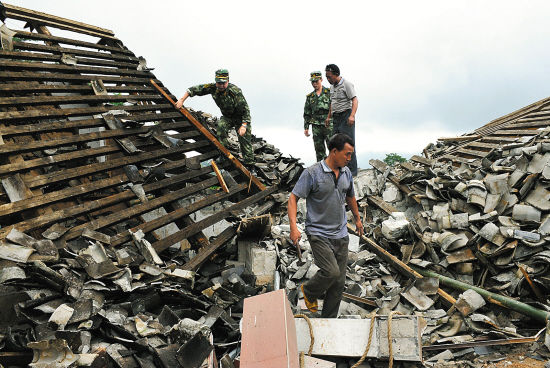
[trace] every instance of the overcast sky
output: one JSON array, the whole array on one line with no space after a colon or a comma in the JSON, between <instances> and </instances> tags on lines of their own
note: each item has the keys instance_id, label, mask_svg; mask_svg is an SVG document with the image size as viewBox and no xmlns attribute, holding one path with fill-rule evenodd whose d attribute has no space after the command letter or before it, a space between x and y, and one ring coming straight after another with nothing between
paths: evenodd
<instances>
[{"instance_id":1,"label":"overcast sky","mask_svg":"<svg viewBox=\"0 0 550 368\"><path fill-rule=\"evenodd\" d=\"M368 167L369 158L384 158L386 153L395 152L408 158L439 137L461 135L517 109L549 96L549 31L550 1L358 1L354 2L316 1L112 1L10 0L8 3L111 29L135 55L145 57L154 74L177 96L181 96L189 86L213 81L214 71L223 67L229 70L231 82L241 87L251 109L253 133L274 144L287 154L302 158L304 163L311 164L315 158L312 140L303 136L303 106L306 94L312 90L308 74L332 62L339 65L343 77L354 83L359 101L356 123L356 146L360 167ZM209 96L190 98L185 105L219 116L220 112Z\"/></svg>"}]
</instances>

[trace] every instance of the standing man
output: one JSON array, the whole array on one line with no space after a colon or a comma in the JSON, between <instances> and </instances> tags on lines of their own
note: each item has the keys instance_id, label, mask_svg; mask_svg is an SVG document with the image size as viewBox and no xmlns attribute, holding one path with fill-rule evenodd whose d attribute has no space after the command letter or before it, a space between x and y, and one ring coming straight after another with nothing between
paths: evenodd
<instances>
[{"instance_id":1,"label":"standing man","mask_svg":"<svg viewBox=\"0 0 550 368\"><path fill-rule=\"evenodd\" d=\"M344 133L351 137L355 146L355 116L358 106L358 101L353 84L340 76L340 70L338 66L334 64L328 64L325 69L326 77L330 84L331 106L325 124L328 128L330 122L330 118L333 117L333 130L332 134L340 133ZM357 161L355 152L354 151L348 166L351 171L353 176L357 176Z\"/></svg>"},{"instance_id":2,"label":"standing man","mask_svg":"<svg viewBox=\"0 0 550 368\"><path fill-rule=\"evenodd\" d=\"M307 211L306 220L306 231L313 254L315 263L319 268L316 274L308 281L300 286L307 308L314 313L319 309L317 299L325 295L321 318L333 318L337 316L345 284L349 238L347 230L347 222L345 206L347 203L353 214L358 234L363 235L363 226L359 215L358 206L355 198L352 175L347 165L351 159L354 149L353 140L347 135L340 133L335 135L330 139L328 144L329 154L327 158L318 162L304 170L290 195L288 202L288 215L290 222L290 239L296 245L301 236L296 223L298 198L305 198Z\"/></svg>"},{"instance_id":3,"label":"standing man","mask_svg":"<svg viewBox=\"0 0 550 368\"><path fill-rule=\"evenodd\" d=\"M215 72L215 84L211 83L194 86L189 88L182 97L177 101L176 106L178 109L182 107L184 102L188 97L199 96L210 94L221 111L222 117L218 120L217 131L218 140L227 148L228 146L228 133L230 128L233 127L237 133L242 155L245 164L254 164L254 155L251 140L251 120L249 107L245 98L240 88L233 84L229 83L228 69L220 69Z\"/></svg>"},{"instance_id":4,"label":"standing man","mask_svg":"<svg viewBox=\"0 0 550 368\"><path fill-rule=\"evenodd\" d=\"M330 108L330 90L322 85L322 75L320 71L315 71L310 74L310 82L315 90L307 95L304 110L304 135L309 138L309 126L311 123L312 129L314 146L316 154L316 161L318 162L326 158L326 147L332 134L332 126L325 126L325 122Z\"/></svg>"}]
</instances>

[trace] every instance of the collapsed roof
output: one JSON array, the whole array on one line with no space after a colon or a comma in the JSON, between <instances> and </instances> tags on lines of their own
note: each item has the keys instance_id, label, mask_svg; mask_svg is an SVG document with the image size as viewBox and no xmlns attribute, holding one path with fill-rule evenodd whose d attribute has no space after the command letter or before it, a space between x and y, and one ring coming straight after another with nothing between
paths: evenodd
<instances>
[{"instance_id":1,"label":"collapsed roof","mask_svg":"<svg viewBox=\"0 0 550 368\"><path fill-rule=\"evenodd\" d=\"M234 210L247 206L276 191L276 185L268 189L219 144L212 134L189 114L185 115L176 110L169 99L173 97L147 66L144 59L136 56L109 30L3 3L2 18L22 20L35 32L12 30L2 25L2 51L0 55L0 103L1 139L0 238L4 238L13 228L39 238L50 227L61 233L64 241L74 239L87 230L109 233L115 246L130 240L132 233L142 230L146 237L151 236L152 245L159 252L188 238L203 244L208 241L200 234L203 229L221 220ZM215 191L189 206L183 207L177 203L192 197L203 190L220 183L208 161L217 158L219 168L234 179L226 192ZM231 208L194 224L187 216L199 209L229 198L237 203ZM56 28L69 31L75 36L84 34L96 38L96 42L53 36L47 28ZM118 224L131 224L130 230Z\"/></svg>"}]
</instances>

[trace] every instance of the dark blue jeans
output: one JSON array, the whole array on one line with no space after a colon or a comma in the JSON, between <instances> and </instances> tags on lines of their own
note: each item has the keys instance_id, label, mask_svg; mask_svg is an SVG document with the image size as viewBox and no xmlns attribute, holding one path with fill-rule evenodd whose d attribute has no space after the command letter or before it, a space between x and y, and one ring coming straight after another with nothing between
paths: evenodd
<instances>
[{"instance_id":1,"label":"dark blue jeans","mask_svg":"<svg viewBox=\"0 0 550 368\"><path fill-rule=\"evenodd\" d=\"M348 135L353 141L355 145L355 123L351 126L348 125L348 119L351 113L351 108L342 112L332 114L333 122L333 130L332 134L343 133ZM356 149L356 145L355 149L352 155L351 161L349 162L348 167L352 173L353 177L357 175L358 167L357 169Z\"/></svg>"}]
</instances>

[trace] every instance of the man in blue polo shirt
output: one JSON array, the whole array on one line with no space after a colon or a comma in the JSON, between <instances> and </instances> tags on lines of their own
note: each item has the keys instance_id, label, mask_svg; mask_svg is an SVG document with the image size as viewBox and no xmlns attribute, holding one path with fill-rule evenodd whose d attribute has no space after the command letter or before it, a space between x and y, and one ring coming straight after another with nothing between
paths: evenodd
<instances>
[{"instance_id":1,"label":"man in blue polo shirt","mask_svg":"<svg viewBox=\"0 0 550 368\"><path fill-rule=\"evenodd\" d=\"M358 206L355 198L352 175L347 165L351 159L354 149L353 140L345 134L339 133L330 138L328 146L329 154L326 159L316 163L304 170L290 195L288 203L288 214L290 222L290 239L296 245L301 236L296 224L297 206L298 198L305 198L307 211L306 220L306 231L312 250L315 264L320 268L312 278L301 286L307 308L314 313L318 310L317 299L325 295L321 318L336 318L345 285L349 238L347 230L346 205L352 210L358 234L363 235L363 226L359 215Z\"/></svg>"}]
</instances>

